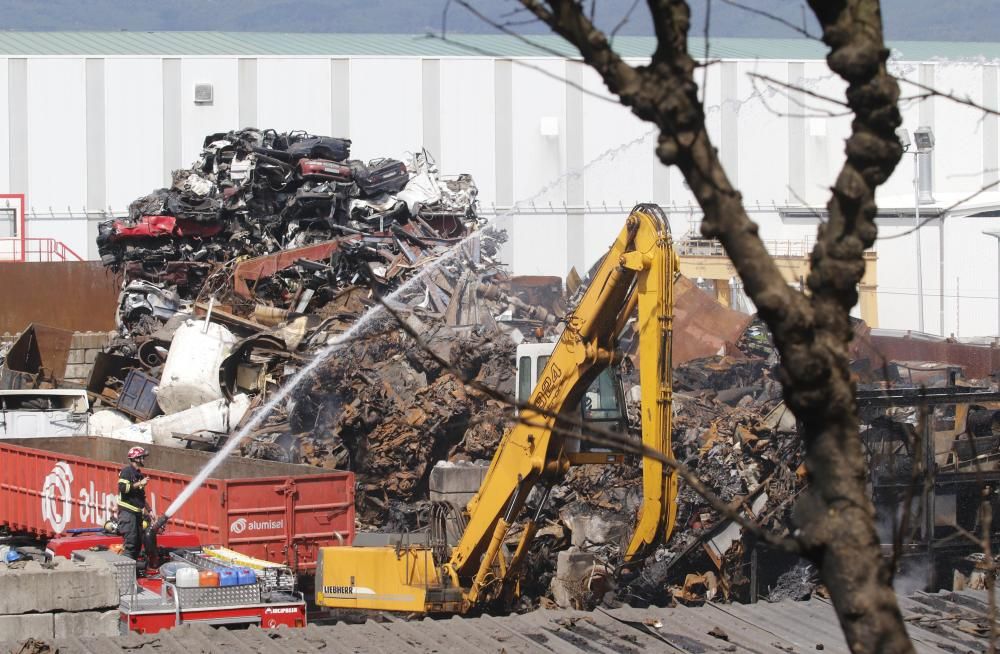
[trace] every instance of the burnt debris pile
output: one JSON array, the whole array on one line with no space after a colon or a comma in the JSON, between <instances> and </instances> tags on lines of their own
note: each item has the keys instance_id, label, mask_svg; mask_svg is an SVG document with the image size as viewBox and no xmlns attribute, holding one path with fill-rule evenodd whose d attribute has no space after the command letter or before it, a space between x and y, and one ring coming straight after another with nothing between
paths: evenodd
<instances>
[{"instance_id":1,"label":"burnt debris pile","mask_svg":"<svg viewBox=\"0 0 1000 654\"><path fill-rule=\"evenodd\" d=\"M766 588L797 563L795 559L764 550L756 563L750 556L757 544L753 533L746 533L730 516L716 510L686 482L679 481L676 521L671 538L642 561L628 564L622 560L641 502L641 468L637 460L622 466L582 466L571 469L565 483L551 493L547 527L542 529L530 561L531 577L544 579L557 603L583 607L624 602L632 605L752 600L758 592L751 589L751 573L759 577L758 587ZM673 451L675 458L735 511L777 534L787 534L791 527L791 504L806 483L801 444L795 432L795 420L781 402L780 386L771 377L767 359L733 350L731 354L692 359L675 368ZM584 568L588 584L573 584L572 565L566 565L565 579L551 551L565 549L593 556Z\"/></svg>"}]
</instances>

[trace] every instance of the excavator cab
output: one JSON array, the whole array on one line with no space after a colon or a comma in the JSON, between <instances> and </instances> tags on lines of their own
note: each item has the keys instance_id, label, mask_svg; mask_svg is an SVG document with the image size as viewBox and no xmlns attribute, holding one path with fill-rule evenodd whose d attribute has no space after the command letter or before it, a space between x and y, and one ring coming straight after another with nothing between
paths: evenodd
<instances>
[{"instance_id":1,"label":"excavator cab","mask_svg":"<svg viewBox=\"0 0 1000 654\"><path fill-rule=\"evenodd\" d=\"M589 386L579 405L579 417L582 423L601 430L625 434L628 428L623 409L625 405L622 382L615 366L610 366L603 370ZM523 343L517 346L517 380L515 399L518 405L527 402L556 345L553 341L547 343ZM622 463L624 455L611 449L576 439L566 439L565 450L572 464L595 463Z\"/></svg>"}]
</instances>

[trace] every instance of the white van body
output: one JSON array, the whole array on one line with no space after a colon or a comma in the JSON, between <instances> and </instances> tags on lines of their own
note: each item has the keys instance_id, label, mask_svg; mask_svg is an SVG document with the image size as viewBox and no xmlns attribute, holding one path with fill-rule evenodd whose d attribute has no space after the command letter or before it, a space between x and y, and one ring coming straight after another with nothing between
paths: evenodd
<instances>
[{"instance_id":1,"label":"white van body","mask_svg":"<svg viewBox=\"0 0 1000 654\"><path fill-rule=\"evenodd\" d=\"M89 413L89 401L86 390L80 389L48 389L22 390L0 390L0 438L5 439L86 435L88 431Z\"/></svg>"}]
</instances>

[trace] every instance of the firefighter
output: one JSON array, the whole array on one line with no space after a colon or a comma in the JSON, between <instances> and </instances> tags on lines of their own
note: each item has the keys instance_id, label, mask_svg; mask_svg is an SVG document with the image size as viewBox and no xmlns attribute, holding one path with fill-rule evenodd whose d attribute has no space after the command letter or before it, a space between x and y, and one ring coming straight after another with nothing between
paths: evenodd
<instances>
[{"instance_id":1,"label":"firefighter","mask_svg":"<svg viewBox=\"0 0 1000 654\"><path fill-rule=\"evenodd\" d=\"M124 537L123 555L136 560L142 547L143 539L143 520L148 517L150 521L154 518L147 506L145 488L149 479L141 470L149 453L142 447L131 447L127 454L129 463L120 472L118 482L118 533Z\"/></svg>"}]
</instances>

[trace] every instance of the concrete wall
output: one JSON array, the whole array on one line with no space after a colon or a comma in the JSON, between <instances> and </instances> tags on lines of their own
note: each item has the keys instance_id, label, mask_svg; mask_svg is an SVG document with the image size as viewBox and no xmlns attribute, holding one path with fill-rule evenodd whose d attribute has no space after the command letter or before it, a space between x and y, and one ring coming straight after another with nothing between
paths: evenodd
<instances>
[{"instance_id":1,"label":"concrete wall","mask_svg":"<svg viewBox=\"0 0 1000 654\"><path fill-rule=\"evenodd\" d=\"M89 376L98 353L106 350L111 340L117 334L114 332L77 332L73 336L65 378L65 381L84 384Z\"/></svg>"},{"instance_id":2,"label":"concrete wall","mask_svg":"<svg viewBox=\"0 0 1000 654\"><path fill-rule=\"evenodd\" d=\"M445 173L471 172L479 183L484 209L503 213L518 202L518 213L498 219L513 237L504 254L517 274L565 274L570 267L586 268L606 249L629 207L637 201L657 201L670 209L674 233L682 234L697 226L700 216L677 170L664 170L654 158L655 134L609 97L595 74L579 63L555 59L372 57L220 57L0 57L0 192L27 192L29 236L51 236L94 258L95 210L124 211L129 201L167 182L171 169L191 164L206 133L252 124L280 129L300 128L354 138L357 157L400 156L425 145L435 152ZM704 89L708 126L732 179L737 182L765 238L779 240L813 238L817 219L780 217L778 207L822 208L842 161L843 141L851 125L839 106L750 79L753 72L840 99L844 86L821 61L728 60L705 70ZM947 218L942 251L934 223L921 230L926 331L969 336L998 334L995 242L981 231L1000 228L1000 218ZM933 155L937 208L946 207L997 179L999 152L997 119L951 101L939 98L903 104L904 124L912 131L923 123L935 128L938 146ZM879 242L880 327L916 329L915 236L906 233L911 222L913 162L908 156L879 194L881 208L904 212L904 218L883 220L883 235L897 237ZM1000 105L996 62L894 62L894 73L995 106ZM214 86L214 103L194 104L194 84L208 82ZM1000 207L1000 193L995 188L973 200L981 208ZM913 86L903 86L903 97L919 94Z\"/></svg>"},{"instance_id":3,"label":"concrete wall","mask_svg":"<svg viewBox=\"0 0 1000 654\"><path fill-rule=\"evenodd\" d=\"M54 557L50 568L44 568L36 561L0 565L0 643L11 643L31 638L42 639L80 637L113 636L119 632L119 595L115 577L109 565L103 562L85 563Z\"/></svg>"}]
</instances>

